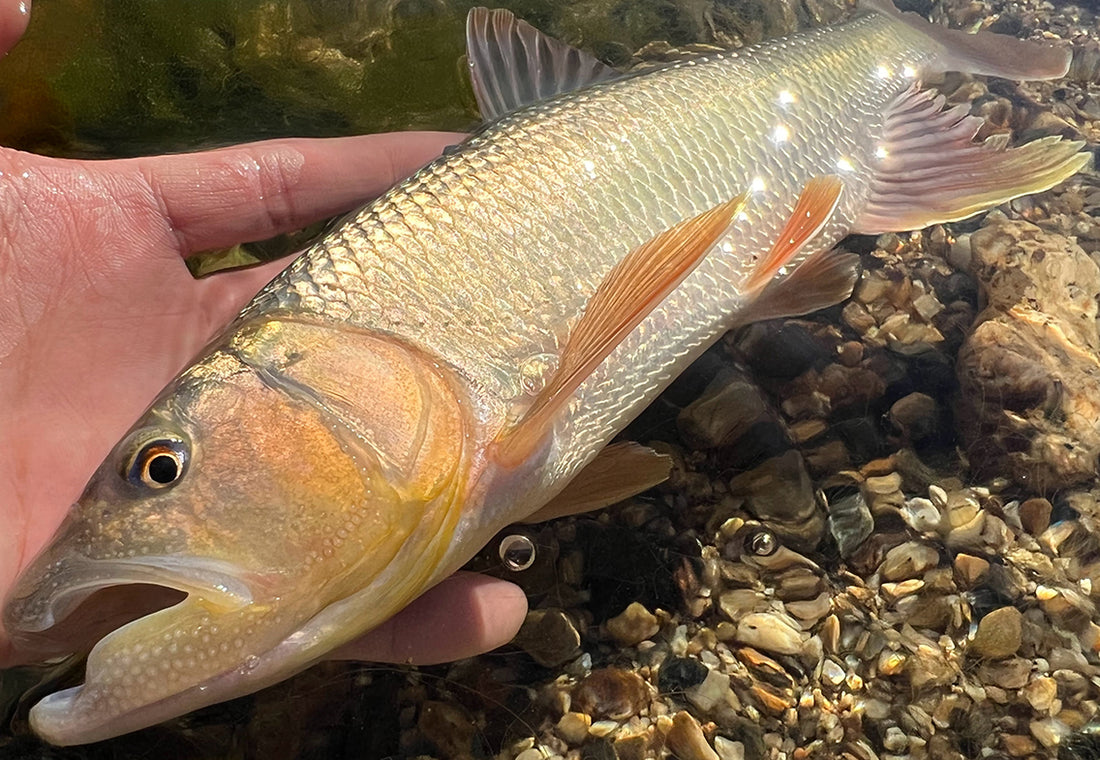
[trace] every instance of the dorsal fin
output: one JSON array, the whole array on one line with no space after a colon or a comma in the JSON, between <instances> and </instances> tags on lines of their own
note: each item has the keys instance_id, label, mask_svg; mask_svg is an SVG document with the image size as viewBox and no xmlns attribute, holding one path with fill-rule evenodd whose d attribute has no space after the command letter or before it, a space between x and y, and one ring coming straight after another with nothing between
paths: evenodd
<instances>
[{"instance_id":1,"label":"dorsal fin","mask_svg":"<svg viewBox=\"0 0 1100 760\"><path fill-rule=\"evenodd\" d=\"M611 269L595 292L564 346L558 368L518 422L503 433L497 442L494 457L502 465L516 465L538 448L552 427L555 415L590 374L695 268L725 233L737 213L744 207L749 193L743 193L735 198L670 228L633 250Z\"/></svg>"},{"instance_id":2,"label":"dorsal fin","mask_svg":"<svg viewBox=\"0 0 1100 760\"><path fill-rule=\"evenodd\" d=\"M592 56L544 34L506 10L477 7L470 10L467 19L467 54L474 91L483 119L490 121L526 105L620 76L620 72L604 64Z\"/></svg>"}]
</instances>

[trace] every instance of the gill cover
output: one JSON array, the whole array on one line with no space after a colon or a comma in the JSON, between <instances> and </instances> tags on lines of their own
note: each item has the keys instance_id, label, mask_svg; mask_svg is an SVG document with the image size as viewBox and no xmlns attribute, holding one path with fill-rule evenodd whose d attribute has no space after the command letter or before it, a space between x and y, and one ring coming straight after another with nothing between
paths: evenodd
<instances>
[{"instance_id":1,"label":"gill cover","mask_svg":"<svg viewBox=\"0 0 1100 760\"><path fill-rule=\"evenodd\" d=\"M175 590L174 606L121 617L89 653L85 685L49 696L31 710L33 728L53 744L83 744L135 730L203 706L254 691L303 669L334 648L391 617L431 584L452 536L465 486L466 418L454 378L419 353L384 336L285 317L257 319L243 325L170 387L100 468L50 546L25 572L5 610L5 626L23 642L45 637L54 649L78 607L98 591L138 593L150 584ZM183 463L170 482L162 483L175 460Z\"/></svg>"}]
</instances>

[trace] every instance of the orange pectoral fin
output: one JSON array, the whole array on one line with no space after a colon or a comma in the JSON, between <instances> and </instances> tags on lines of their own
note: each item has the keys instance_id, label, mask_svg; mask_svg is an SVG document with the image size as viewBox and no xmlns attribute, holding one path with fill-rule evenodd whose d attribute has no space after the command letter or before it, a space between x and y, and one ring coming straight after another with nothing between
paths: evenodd
<instances>
[{"instance_id":1,"label":"orange pectoral fin","mask_svg":"<svg viewBox=\"0 0 1100 760\"><path fill-rule=\"evenodd\" d=\"M806 244L818 234L831 217L838 203L844 184L834 174L811 178L804 187L788 220L769 252L756 266L745 285L745 292L751 293L768 284L783 267L792 263Z\"/></svg>"},{"instance_id":2,"label":"orange pectoral fin","mask_svg":"<svg viewBox=\"0 0 1100 760\"><path fill-rule=\"evenodd\" d=\"M558 369L519 421L497 440L496 458L501 464L514 465L522 461L536 449L548 431L554 415L588 376L695 268L726 231L747 200L748 194L744 193L731 200L666 230L632 251L609 272L590 301L564 347Z\"/></svg>"}]
</instances>

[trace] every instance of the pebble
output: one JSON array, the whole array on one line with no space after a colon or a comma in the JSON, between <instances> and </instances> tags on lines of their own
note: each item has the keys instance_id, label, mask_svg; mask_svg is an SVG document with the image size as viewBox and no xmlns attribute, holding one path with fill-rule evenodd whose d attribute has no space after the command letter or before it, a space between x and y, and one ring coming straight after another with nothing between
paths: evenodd
<instances>
[{"instance_id":1,"label":"pebble","mask_svg":"<svg viewBox=\"0 0 1100 760\"><path fill-rule=\"evenodd\" d=\"M1045 748L1056 748L1071 732L1070 727L1055 718L1048 718L1043 720L1033 721L1028 725L1031 733Z\"/></svg>"},{"instance_id":2,"label":"pebble","mask_svg":"<svg viewBox=\"0 0 1100 760\"><path fill-rule=\"evenodd\" d=\"M648 684L635 672L613 667L594 670L575 687L572 694L573 706L595 718L608 718L614 720L621 720L637 714L648 704L650 695Z\"/></svg>"},{"instance_id":3,"label":"pebble","mask_svg":"<svg viewBox=\"0 0 1100 760\"><path fill-rule=\"evenodd\" d=\"M979 622L974 638L970 643L969 650L986 659L995 659L1014 655L1021 646L1023 617L1019 610L1014 607L1007 606L989 612Z\"/></svg>"},{"instance_id":4,"label":"pebble","mask_svg":"<svg viewBox=\"0 0 1100 760\"><path fill-rule=\"evenodd\" d=\"M570 711L565 713L557 723L555 728L558 736L568 744L575 746L579 745L585 741L592 723L591 717L584 713Z\"/></svg>"},{"instance_id":5,"label":"pebble","mask_svg":"<svg viewBox=\"0 0 1100 760\"><path fill-rule=\"evenodd\" d=\"M720 760L745 760L745 746L742 742L731 740L719 735L714 738L714 748Z\"/></svg>"},{"instance_id":6,"label":"pebble","mask_svg":"<svg viewBox=\"0 0 1100 760\"><path fill-rule=\"evenodd\" d=\"M1022 694L1037 712L1046 712L1050 711L1057 696L1058 686L1054 678L1047 676L1040 676L1032 679L1022 690Z\"/></svg>"},{"instance_id":7,"label":"pebble","mask_svg":"<svg viewBox=\"0 0 1100 760\"><path fill-rule=\"evenodd\" d=\"M643 605L638 602L632 602L623 612L606 622L606 628L609 635L618 643L623 646L633 646L649 638L658 632L660 628L659 620Z\"/></svg>"},{"instance_id":8,"label":"pebble","mask_svg":"<svg viewBox=\"0 0 1100 760\"><path fill-rule=\"evenodd\" d=\"M736 476L728 484L732 496L745 499L745 509L762 521L784 541L797 548L815 546L824 533L825 523L824 517L818 509L813 486L802 456L797 450L792 449L780 456L771 458L749 471Z\"/></svg>"},{"instance_id":9,"label":"pebble","mask_svg":"<svg viewBox=\"0 0 1100 760\"><path fill-rule=\"evenodd\" d=\"M658 676L658 688L661 693L668 694L678 694L697 686L703 682L711 671L707 666L694 657L672 657L661 664Z\"/></svg>"},{"instance_id":10,"label":"pebble","mask_svg":"<svg viewBox=\"0 0 1100 760\"><path fill-rule=\"evenodd\" d=\"M666 739L668 746L679 760L719 760L719 756L708 744L698 721L688 713L680 710L673 718L671 727L668 732Z\"/></svg>"},{"instance_id":11,"label":"pebble","mask_svg":"<svg viewBox=\"0 0 1100 760\"><path fill-rule=\"evenodd\" d=\"M990 563L983 558L963 553L958 553L955 558L955 569L957 577L965 587L972 588L984 580L990 569Z\"/></svg>"},{"instance_id":12,"label":"pebble","mask_svg":"<svg viewBox=\"0 0 1100 760\"><path fill-rule=\"evenodd\" d=\"M512 642L528 653L539 664L545 667L555 667L575 657L580 648L580 635L572 621L564 610L558 608L535 609L528 612L524 624Z\"/></svg>"},{"instance_id":13,"label":"pebble","mask_svg":"<svg viewBox=\"0 0 1100 760\"><path fill-rule=\"evenodd\" d=\"M739 372L728 370L712 381L698 398L682 409L677 418L677 427L686 444L694 448L704 450L735 443L759 420L768 416L770 407L757 384Z\"/></svg>"},{"instance_id":14,"label":"pebble","mask_svg":"<svg viewBox=\"0 0 1100 760\"><path fill-rule=\"evenodd\" d=\"M927 570L937 565L939 560L939 552L931 546L916 542L908 542L897 546L888 551L879 571L886 581L898 581L919 577Z\"/></svg>"},{"instance_id":15,"label":"pebble","mask_svg":"<svg viewBox=\"0 0 1100 760\"><path fill-rule=\"evenodd\" d=\"M615 760L646 760L647 756L651 754L650 749L652 735L647 730L637 732L621 732L615 736L613 743Z\"/></svg>"},{"instance_id":16,"label":"pebble","mask_svg":"<svg viewBox=\"0 0 1100 760\"><path fill-rule=\"evenodd\" d=\"M883 747L889 751L897 753L905 750L909 744L909 738L901 729L896 726L891 726L887 728L885 737L883 739Z\"/></svg>"},{"instance_id":17,"label":"pebble","mask_svg":"<svg viewBox=\"0 0 1100 760\"><path fill-rule=\"evenodd\" d=\"M925 393L915 392L903 397L894 403L889 410L890 421L905 440L914 443L921 443L939 435L939 407L935 399Z\"/></svg>"},{"instance_id":18,"label":"pebble","mask_svg":"<svg viewBox=\"0 0 1100 760\"><path fill-rule=\"evenodd\" d=\"M1032 664L1030 660L1018 657L1013 657L1008 659L989 661L983 663L979 669L979 676L982 681L1009 690L1021 688L1027 683L1032 670Z\"/></svg>"},{"instance_id":19,"label":"pebble","mask_svg":"<svg viewBox=\"0 0 1100 760\"><path fill-rule=\"evenodd\" d=\"M946 509L948 502L948 495L945 489L938 485L933 484L928 486L928 497L936 507L942 510Z\"/></svg>"},{"instance_id":20,"label":"pebble","mask_svg":"<svg viewBox=\"0 0 1100 760\"><path fill-rule=\"evenodd\" d=\"M941 523L942 515L929 498L915 497L906 500L902 513L903 517L910 526L915 530L922 533L936 531Z\"/></svg>"},{"instance_id":21,"label":"pebble","mask_svg":"<svg viewBox=\"0 0 1100 760\"><path fill-rule=\"evenodd\" d=\"M834 686L838 686L843 683L846 676L845 669L830 658L826 658L823 662L822 667L822 678L827 682Z\"/></svg>"},{"instance_id":22,"label":"pebble","mask_svg":"<svg viewBox=\"0 0 1100 760\"><path fill-rule=\"evenodd\" d=\"M730 676L726 673L716 669L711 669L699 684L689 689L685 693L686 698L703 712L709 712L726 701L731 693L730 688Z\"/></svg>"},{"instance_id":23,"label":"pebble","mask_svg":"<svg viewBox=\"0 0 1100 760\"><path fill-rule=\"evenodd\" d=\"M796 622L787 616L774 613L751 613L738 620L737 640L744 644L775 653L793 655L801 653L805 645L806 637Z\"/></svg>"},{"instance_id":24,"label":"pebble","mask_svg":"<svg viewBox=\"0 0 1100 760\"><path fill-rule=\"evenodd\" d=\"M1049 526L1053 507L1049 500L1042 498L1030 498L1019 505L1019 518L1024 529L1033 536L1040 536Z\"/></svg>"},{"instance_id":25,"label":"pebble","mask_svg":"<svg viewBox=\"0 0 1100 760\"><path fill-rule=\"evenodd\" d=\"M1024 757L1029 756L1036 752L1038 746L1034 738L1028 735L1012 734L1004 734L1001 739L1005 752L1012 757Z\"/></svg>"}]
</instances>

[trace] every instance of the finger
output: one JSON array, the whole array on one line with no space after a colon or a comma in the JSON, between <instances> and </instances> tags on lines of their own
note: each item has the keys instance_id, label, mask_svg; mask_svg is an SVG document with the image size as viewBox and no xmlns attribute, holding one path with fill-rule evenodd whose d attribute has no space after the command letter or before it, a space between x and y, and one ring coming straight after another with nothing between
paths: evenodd
<instances>
[{"instance_id":1,"label":"finger","mask_svg":"<svg viewBox=\"0 0 1100 760\"><path fill-rule=\"evenodd\" d=\"M439 154L446 146L460 141L465 135L439 132L410 132L323 139L290 139L261 142L198 153L119 160L88 164L112 173L119 188L146 194L144 201L160 210L174 231L182 254L266 238L342 212L380 194Z\"/></svg>"},{"instance_id":2,"label":"finger","mask_svg":"<svg viewBox=\"0 0 1100 760\"><path fill-rule=\"evenodd\" d=\"M451 661L475 655L503 645L512 639L523 622L527 611L526 597L519 587L509 582L473 573L458 573L428 591L391 620L335 652L332 658L405 663L424 665Z\"/></svg>"},{"instance_id":3,"label":"finger","mask_svg":"<svg viewBox=\"0 0 1100 760\"><path fill-rule=\"evenodd\" d=\"M4 0L0 5L0 56L6 54L22 36L25 31L29 19L31 0Z\"/></svg>"}]
</instances>

